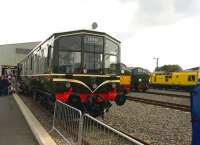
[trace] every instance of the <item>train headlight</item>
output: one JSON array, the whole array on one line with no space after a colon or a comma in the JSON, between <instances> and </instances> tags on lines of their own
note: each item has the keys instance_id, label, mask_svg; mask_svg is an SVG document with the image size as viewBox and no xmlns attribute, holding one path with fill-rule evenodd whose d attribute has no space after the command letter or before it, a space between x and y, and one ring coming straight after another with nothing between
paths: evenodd
<instances>
[{"instance_id":1,"label":"train headlight","mask_svg":"<svg viewBox=\"0 0 200 145\"><path fill-rule=\"evenodd\" d=\"M142 82L142 79L140 78L137 80L140 82Z\"/></svg>"},{"instance_id":2,"label":"train headlight","mask_svg":"<svg viewBox=\"0 0 200 145\"><path fill-rule=\"evenodd\" d=\"M65 83L66 88L70 88L71 87L71 83L70 82L66 82L66 85Z\"/></svg>"},{"instance_id":3,"label":"train headlight","mask_svg":"<svg viewBox=\"0 0 200 145\"><path fill-rule=\"evenodd\" d=\"M122 69L121 72L121 74L124 74L125 72L126 71Z\"/></svg>"},{"instance_id":4,"label":"train headlight","mask_svg":"<svg viewBox=\"0 0 200 145\"><path fill-rule=\"evenodd\" d=\"M115 89L116 88L116 84L114 83L112 83L112 88Z\"/></svg>"},{"instance_id":5,"label":"train headlight","mask_svg":"<svg viewBox=\"0 0 200 145\"><path fill-rule=\"evenodd\" d=\"M83 69L83 73L87 73L87 69Z\"/></svg>"},{"instance_id":6,"label":"train headlight","mask_svg":"<svg viewBox=\"0 0 200 145\"><path fill-rule=\"evenodd\" d=\"M92 89L96 89L97 88L97 84L95 82L92 87L94 88Z\"/></svg>"}]
</instances>

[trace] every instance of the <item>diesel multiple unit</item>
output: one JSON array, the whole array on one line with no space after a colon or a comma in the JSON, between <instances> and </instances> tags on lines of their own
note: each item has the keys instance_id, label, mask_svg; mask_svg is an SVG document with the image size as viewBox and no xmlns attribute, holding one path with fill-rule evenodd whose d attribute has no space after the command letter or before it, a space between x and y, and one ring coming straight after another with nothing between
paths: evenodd
<instances>
[{"instance_id":1,"label":"diesel multiple unit","mask_svg":"<svg viewBox=\"0 0 200 145\"><path fill-rule=\"evenodd\" d=\"M58 33L52 35L46 40L33 49L18 65L18 70L19 74L18 79L20 83L20 90L23 92L32 94L34 98L41 101L48 106L52 106L56 100L58 100L71 105L80 109L84 112L87 112L94 116L100 115L111 106L110 101L115 101L119 105L123 105L126 100L125 91L125 87L120 82L120 75L125 72L119 68L117 64L120 64L120 41L103 32L83 30Z\"/></svg>"}]
</instances>

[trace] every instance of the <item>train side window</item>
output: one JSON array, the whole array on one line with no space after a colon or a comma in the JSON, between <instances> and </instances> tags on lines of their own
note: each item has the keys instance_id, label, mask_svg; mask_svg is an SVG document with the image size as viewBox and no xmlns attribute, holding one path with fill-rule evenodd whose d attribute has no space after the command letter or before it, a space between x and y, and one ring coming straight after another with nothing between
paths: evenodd
<instances>
[{"instance_id":1,"label":"train side window","mask_svg":"<svg viewBox=\"0 0 200 145\"><path fill-rule=\"evenodd\" d=\"M189 82L193 81L194 83L195 79L195 75L189 75L188 77L188 81L191 81Z\"/></svg>"},{"instance_id":2,"label":"train side window","mask_svg":"<svg viewBox=\"0 0 200 145\"><path fill-rule=\"evenodd\" d=\"M191 76L189 74L188 79L188 81L191 81Z\"/></svg>"},{"instance_id":3,"label":"train side window","mask_svg":"<svg viewBox=\"0 0 200 145\"><path fill-rule=\"evenodd\" d=\"M31 55L30 60L30 70L33 70L33 57Z\"/></svg>"},{"instance_id":4,"label":"train side window","mask_svg":"<svg viewBox=\"0 0 200 145\"><path fill-rule=\"evenodd\" d=\"M178 74L177 76L176 74L176 78L179 78Z\"/></svg>"},{"instance_id":5,"label":"train side window","mask_svg":"<svg viewBox=\"0 0 200 145\"><path fill-rule=\"evenodd\" d=\"M51 48L52 48L50 44L48 47L48 51L47 62L47 66L51 65L50 64L51 52Z\"/></svg>"},{"instance_id":6,"label":"train side window","mask_svg":"<svg viewBox=\"0 0 200 145\"><path fill-rule=\"evenodd\" d=\"M154 82L156 82L156 75L154 78Z\"/></svg>"},{"instance_id":7,"label":"train side window","mask_svg":"<svg viewBox=\"0 0 200 145\"><path fill-rule=\"evenodd\" d=\"M192 75L191 78L192 81L195 81L195 75Z\"/></svg>"}]
</instances>

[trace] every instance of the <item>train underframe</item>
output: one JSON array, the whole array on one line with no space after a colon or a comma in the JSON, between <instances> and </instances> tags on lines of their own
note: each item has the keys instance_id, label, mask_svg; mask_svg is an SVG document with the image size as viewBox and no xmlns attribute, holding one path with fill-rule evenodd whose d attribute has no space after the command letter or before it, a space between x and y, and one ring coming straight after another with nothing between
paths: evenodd
<instances>
[{"instance_id":1,"label":"train underframe","mask_svg":"<svg viewBox=\"0 0 200 145\"><path fill-rule=\"evenodd\" d=\"M172 90L178 90L182 91L180 90L185 91L191 91L194 87L194 85L189 86L179 85L168 85L154 84L150 84L150 88L157 89Z\"/></svg>"},{"instance_id":2,"label":"train underframe","mask_svg":"<svg viewBox=\"0 0 200 145\"><path fill-rule=\"evenodd\" d=\"M53 110L55 102L56 101L60 101L70 105L80 110L84 113L88 113L94 117L101 116L103 117L104 113L108 111L112 104L111 102L115 102L116 104L120 106L124 104L126 100L126 91L124 91L128 88L125 86L120 86L120 92L115 89L105 92L92 93L88 93L80 92L75 89L72 87L67 88L65 91L59 92L53 91L53 92L43 88L43 89L37 87L37 88L32 86L32 87L29 86L24 83L21 83L20 89L22 93L28 94L32 96L34 100L38 101L48 109Z\"/></svg>"}]
</instances>

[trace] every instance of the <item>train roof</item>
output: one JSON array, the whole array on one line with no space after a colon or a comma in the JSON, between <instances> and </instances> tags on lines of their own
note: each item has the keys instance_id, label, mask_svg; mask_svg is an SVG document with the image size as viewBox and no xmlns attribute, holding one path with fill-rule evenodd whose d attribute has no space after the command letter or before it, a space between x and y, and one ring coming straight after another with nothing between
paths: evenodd
<instances>
[{"instance_id":1,"label":"train roof","mask_svg":"<svg viewBox=\"0 0 200 145\"><path fill-rule=\"evenodd\" d=\"M98 35L103 35L109 37L119 43L121 43L119 40L104 32L98 31L96 31L83 29L81 30L70 31L64 32L54 33L53 35L57 36L56 37L60 35L71 34L80 34L84 33L82 34L87 33L85 34L90 33L94 33Z\"/></svg>"},{"instance_id":2,"label":"train roof","mask_svg":"<svg viewBox=\"0 0 200 145\"><path fill-rule=\"evenodd\" d=\"M121 43L119 40L104 32L98 31L96 31L83 29L81 30L68 31L64 32L58 32L54 33L51 35L46 39L40 43L28 53L28 55L23 58L19 63L24 61L25 58L33 53L33 51L35 51L38 47L46 42L54 36L57 37L63 35L72 34L76 34L74 35L79 34L93 34L100 35L108 37L112 39L118 43Z\"/></svg>"}]
</instances>

